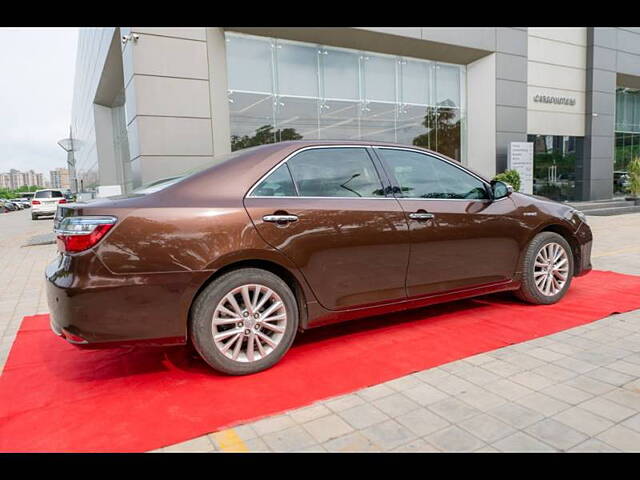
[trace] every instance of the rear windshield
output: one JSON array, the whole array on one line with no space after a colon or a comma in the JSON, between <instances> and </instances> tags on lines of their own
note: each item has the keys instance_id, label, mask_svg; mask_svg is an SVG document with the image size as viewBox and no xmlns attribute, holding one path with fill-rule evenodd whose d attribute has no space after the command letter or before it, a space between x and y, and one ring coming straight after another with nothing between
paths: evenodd
<instances>
[{"instance_id":1,"label":"rear windshield","mask_svg":"<svg viewBox=\"0 0 640 480\"><path fill-rule=\"evenodd\" d=\"M58 191L46 190L48 191L42 191L36 192L34 198L62 198L63 196L62 192Z\"/></svg>"},{"instance_id":2,"label":"rear windshield","mask_svg":"<svg viewBox=\"0 0 640 480\"><path fill-rule=\"evenodd\" d=\"M193 168L179 175L171 177L160 179L144 185L136 189L132 190L131 195L147 195L159 191L183 180L201 171L218 164L227 161L258 147L253 147L229 153L221 154L214 156L212 160L205 163L195 168Z\"/></svg>"}]
</instances>

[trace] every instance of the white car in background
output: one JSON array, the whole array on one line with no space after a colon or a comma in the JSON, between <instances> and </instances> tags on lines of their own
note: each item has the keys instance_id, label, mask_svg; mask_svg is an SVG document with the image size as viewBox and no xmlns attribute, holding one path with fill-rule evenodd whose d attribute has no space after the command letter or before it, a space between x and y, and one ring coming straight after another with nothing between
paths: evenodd
<instances>
[{"instance_id":1,"label":"white car in background","mask_svg":"<svg viewBox=\"0 0 640 480\"><path fill-rule=\"evenodd\" d=\"M31 212L32 220L37 220L38 217L43 216L53 216L56 212L58 204L63 203L68 203L62 191L57 189L43 189L41 190L37 190L31 200Z\"/></svg>"}]
</instances>

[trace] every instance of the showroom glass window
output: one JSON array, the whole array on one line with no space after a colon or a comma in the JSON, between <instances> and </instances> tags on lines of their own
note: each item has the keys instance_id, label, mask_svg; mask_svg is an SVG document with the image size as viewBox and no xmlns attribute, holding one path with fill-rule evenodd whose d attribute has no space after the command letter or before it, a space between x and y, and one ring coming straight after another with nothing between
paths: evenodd
<instances>
[{"instance_id":1,"label":"showroom glass window","mask_svg":"<svg viewBox=\"0 0 640 480\"><path fill-rule=\"evenodd\" d=\"M226 32L226 42L232 151L256 145L294 139L331 139L388 141L421 146L437 151L460 161L464 160L466 67L458 65L284 40Z\"/></svg>"},{"instance_id":2,"label":"showroom glass window","mask_svg":"<svg viewBox=\"0 0 640 480\"><path fill-rule=\"evenodd\" d=\"M532 142L534 146L534 156L533 193L559 201L570 201L581 200L582 187L580 183L580 177L578 173L581 169L583 157L583 137L543 135L528 135L528 142Z\"/></svg>"},{"instance_id":3,"label":"showroom glass window","mask_svg":"<svg viewBox=\"0 0 640 480\"><path fill-rule=\"evenodd\" d=\"M628 186L627 168L630 161L635 158L640 156L640 90L636 90L627 88L617 88L616 93L615 132L614 168L613 178L615 194L625 194Z\"/></svg>"}]
</instances>

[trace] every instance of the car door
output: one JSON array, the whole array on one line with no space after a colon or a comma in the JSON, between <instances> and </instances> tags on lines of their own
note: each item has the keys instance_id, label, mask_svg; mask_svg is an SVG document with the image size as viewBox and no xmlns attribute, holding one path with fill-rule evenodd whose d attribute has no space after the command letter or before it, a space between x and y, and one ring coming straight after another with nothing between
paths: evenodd
<instances>
[{"instance_id":1,"label":"car door","mask_svg":"<svg viewBox=\"0 0 640 480\"><path fill-rule=\"evenodd\" d=\"M312 147L296 152L255 185L245 199L245 207L262 238L273 247L281 251L295 263L305 277L321 305L331 311L406 299L405 275L409 257L408 225L403 211L398 202L390 193L388 181L374 161L374 156L366 147L346 146L342 147Z\"/></svg>"},{"instance_id":2,"label":"car door","mask_svg":"<svg viewBox=\"0 0 640 480\"><path fill-rule=\"evenodd\" d=\"M470 288L477 286L510 281L516 271L523 229L517 218L511 215L516 207L509 197L495 201L491 201L489 186L479 178L452 162L417 150L379 147L374 150L381 159L409 223L411 243L411 252L407 275L407 292L409 297L417 297Z\"/></svg>"}]
</instances>

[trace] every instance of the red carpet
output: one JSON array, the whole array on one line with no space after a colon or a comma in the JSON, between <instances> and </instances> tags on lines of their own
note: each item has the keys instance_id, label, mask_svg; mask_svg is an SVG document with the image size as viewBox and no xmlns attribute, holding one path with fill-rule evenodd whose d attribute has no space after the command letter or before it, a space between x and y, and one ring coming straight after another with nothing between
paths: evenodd
<instances>
[{"instance_id":1,"label":"red carpet","mask_svg":"<svg viewBox=\"0 0 640 480\"><path fill-rule=\"evenodd\" d=\"M515 301L508 295L490 296L318 329L302 335L280 364L267 371L248 377L227 377L214 373L198 360L189 357L184 348L154 349L79 350L50 333L47 314L25 318L0 380L0 452L127 452L146 451L186 440L233 425L309 404L321 399L346 393L444 363L584 324L612 314L640 308L640 277L595 271L575 280L565 299L553 306L530 306Z\"/></svg>"}]
</instances>

